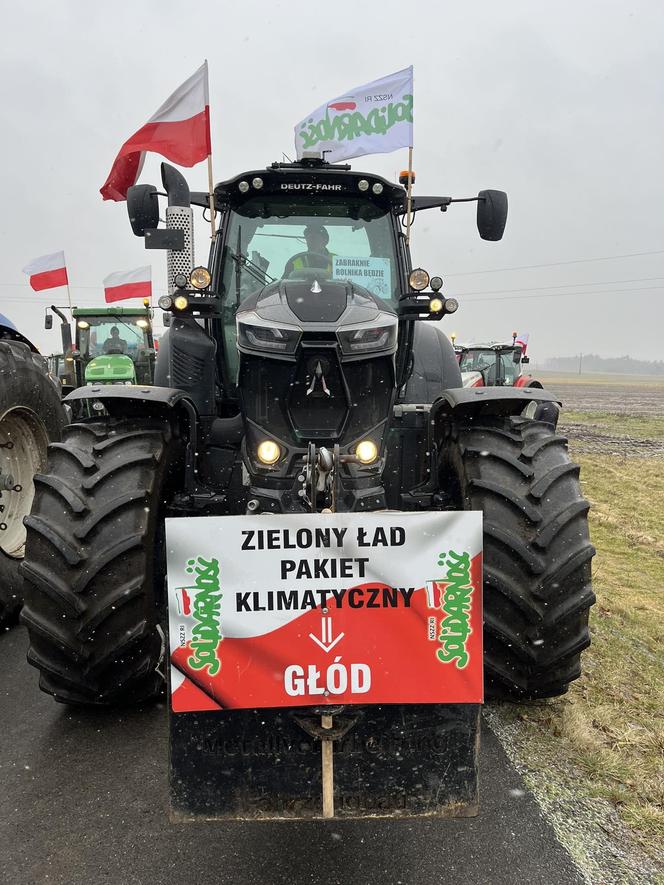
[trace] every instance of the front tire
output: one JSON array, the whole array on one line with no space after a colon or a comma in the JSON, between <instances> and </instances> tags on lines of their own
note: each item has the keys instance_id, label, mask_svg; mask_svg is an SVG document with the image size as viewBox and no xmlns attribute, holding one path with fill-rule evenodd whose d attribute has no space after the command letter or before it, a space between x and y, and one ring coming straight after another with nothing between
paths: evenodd
<instances>
[{"instance_id":1,"label":"front tire","mask_svg":"<svg viewBox=\"0 0 664 885\"><path fill-rule=\"evenodd\" d=\"M160 692L164 680L157 671L163 652L163 636L157 624L164 583L163 512L179 446L167 422L149 419L127 421L105 417L67 426L61 443L50 446L47 472L35 477L36 492L32 512L26 520L28 532L25 560L21 570L25 580L25 604L21 618L28 630L30 642L28 661L40 671L40 687L61 702L102 706L141 702Z\"/></svg>"},{"instance_id":2,"label":"front tire","mask_svg":"<svg viewBox=\"0 0 664 885\"><path fill-rule=\"evenodd\" d=\"M580 675L580 653L589 645L588 612L595 599L591 585L591 559L595 551L589 540L587 513L590 506L580 493L579 468L570 461L565 440L546 423L521 417L482 418L463 426L447 423L440 467L441 488L452 491L454 509L484 511L484 635L485 687L489 696L516 699L552 697L566 692L570 682Z\"/></svg>"}]
</instances>

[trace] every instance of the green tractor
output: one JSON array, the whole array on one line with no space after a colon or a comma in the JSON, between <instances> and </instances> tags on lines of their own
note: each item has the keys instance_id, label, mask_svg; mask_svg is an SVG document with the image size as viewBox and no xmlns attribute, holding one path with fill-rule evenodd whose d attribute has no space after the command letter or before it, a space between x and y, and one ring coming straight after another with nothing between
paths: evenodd
<instances>
[{"instance_id":1,"label":"green tractor","mask_svg":"<svg viewBox=\"0 0 664 885\"><path fill-rule=\"evenodd\" d=\"M68 320L60 308L51 305L51 311L60 317L63 349L63 357L56 355L52 358L65 392L90 384L152 384L154 375L155 349L152 329L151 312L147 303L142 308L130 307L80 308L76 307L71 311L75 325L75 336L73 340ZM46 312L45 327L50 330L53 324L52 313Z\"/></svg>"},{"instance_id":2,"label":"green tractor","mask_svg":"<svg viewBox=\"0 0 664 885\"><path fill-rule=\"evenodd\" d=\"M409 203L405 188L377 176L311 157L244 173L215 186L214 201L220 224L205 268L193 266L193 206L209 207L209 194L192 193L179 171L162 164L162 180L167 197L166 228L159 228L158 189L146 184L129 189L128 208L132 228L152 248L168 249L169 292L159 304L172 321L158 352L153 387L91 382L73 391L65 401L78 417L50 449L48 466L40 477L27 529L25 622L30 638L29 660L40 672L40 687L63 703L103 705L142 701L162 691L166 617L164 520L168 516L312 513L326 511L482 511L484 515L484 643L486 688L493 697L540 698L563 693L580 672L580 653L589 644L588 613L593 601L587 509L565 439L535 416L539 404L555 401L546 390L508 387L464 388L453 346L438 323L459 307L441 293L442 279L413 266L403 226ZM113 325L149 334L131 314L110 309L107 314L77 314L76 369L88 369ZM488 189L477 196L477 225L482 239L500 240L507 217L507 195ZM447 210L456 200L443 196L414 196L412 212Z\"/></svg>"}]
</instances>

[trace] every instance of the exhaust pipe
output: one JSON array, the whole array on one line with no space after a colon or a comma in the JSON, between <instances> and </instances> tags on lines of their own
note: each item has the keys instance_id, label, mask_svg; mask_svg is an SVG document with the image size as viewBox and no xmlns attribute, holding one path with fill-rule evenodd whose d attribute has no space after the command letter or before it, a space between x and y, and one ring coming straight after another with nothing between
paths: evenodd
<instances>
[{"instance_id":1,"label":"exhaust pipe","mask_svg":"<svg viewBox=\"0 0 664 885\"><path fill-rule=\"evenodd\" d=\"M190 192L188 184L180 172L168 164L162 162L161 167L162 182L168 198L168 206L166 210L166 225L167 229L184 231L184 247L182 251L167 250L167 274L169 295L175 292L174 276L179 273L185 273L188 277L194 265L193 213L190 203Z\"/></svg>"}]
</instances>

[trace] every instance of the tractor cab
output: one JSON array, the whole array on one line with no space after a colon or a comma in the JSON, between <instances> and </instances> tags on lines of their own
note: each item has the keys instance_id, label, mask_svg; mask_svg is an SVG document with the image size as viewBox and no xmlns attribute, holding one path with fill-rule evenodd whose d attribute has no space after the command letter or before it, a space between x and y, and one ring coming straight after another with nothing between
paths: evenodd
<instances>
[{"instance_id":1,"label":"tractor cab","mask_svg":"<svg viewBox=\"0 0 664 885\"><path fill-rule=\"evenodd\" d=\"M459 345L455 346L464 387L504 386L523 387L542 387L531 375L523 373L522 366L529 362L529 358L523 354L523 348L521 344L488 343L488 344Z\"/></svg>"}]
</instances>

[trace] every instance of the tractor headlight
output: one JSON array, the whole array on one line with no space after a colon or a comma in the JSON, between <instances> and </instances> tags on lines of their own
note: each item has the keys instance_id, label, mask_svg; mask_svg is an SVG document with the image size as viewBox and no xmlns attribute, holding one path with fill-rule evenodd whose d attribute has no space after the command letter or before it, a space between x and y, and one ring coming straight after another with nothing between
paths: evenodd
<instances>
[{"instance_id":1,"label":"tractor headlight","mask_svg":"<svg viewBox=\"0 0 664 885\"><path fill-rule=\"evenodd\" d=\"M192 287L199 290L207 288L210 284L211 280L211 276L207 268L201 266L193 269L190 276L190 282Z\"/></svg>"},{"instance_id":2,"label":"tractor headlight","mask_svg":"<svg viewBox=\"0 0 664 885\"><path fill-rule=\"evenodd\" d=\"M394 317L375 326L366 326L350 329L341 329L337 331L337 337L343 353L347 355L377 351L391 351L396 347L398 326L398 319Z\"/></svg>"},{"instance_id":3,"label":"tractor headlight","mask_svg":"<svg viewBox=\"0 0 664 885\"><path fill-rule=\"evenodd\" d=\"M280 447L274 440L266 439L259 444L257 448L257 457L260 462L267 466L272 466L278 461L281 456L281 451Z\"/></svg>"},{"instance_id":4,"label":"tractor headlight","mask_svg":"<svg viewBox=\"0 0 664 885\"><path fill-rule=\"evenodd\" d=\"M170 310L173 305L173 300L169 295L165 295L158 298L158 306L164 310Z\"/></svg>"},{"instance_id":5,"label":"tractor headlight","mask_svg":"<svg viewBox=\"0 0 664 885\"><path fill-rule=\"evenodd\" d=\"M419 291L424 290L429 284L429 274L423 268L416 268L409 274L409 283L412 289Z\"/></svg>"},{"instance_id":6,"label":"tractor headlight","mask_svg":"<svg viewBox=\"0 0 664 885\"><path fill-rule=\"evenodd\" d=\"M452 313L456 312L459 306L457 299L453 298L448 298L444 300L444 305L446 313Z\"/></svg>"},{"instance_id":7,"label":"tractor headlight","mask_svg":"<svg viewBox=\"0 0 664 885\"><path fill-rule=\"evenodd\" d=\"M189 303L189 299L184 295L179 295L174 298L173 302L173 306L178 310L183 311L188 307Z\"/></svg>"},{"instance_id":8,"label":"tractor headlight","mask_svg":"<svg viewBox=\"0 0 664 885\"><path fill-rule=\"evenodd\" d=\"M437 313L443 310L444 304L443 300L439 298L432 298L429 305L429 309L431 313Z\"/></svg>"},{"instance_id":9,"label":"tractor headlight","mask_svg":"<svg viewBox=\"0 0 664 885\"><path fill-rule=\"evenodd\" d=\"M173 281L176 288L186 288L189 283L189 278L187 274L182 272L179 272L174 275Z\"/></svg>"},{"instance_id":10,"label":"tractor headlight","mask_svg":"<svg viewBox=\"0 0 664 885\"><path fill-rule=\"evenodd\" d=\"M290 327L277 327L269 325L263 325L255 313L246 313L237 321L238 337L238 345L252 350L266 351L287 354L295 354L302 332L299 328Z\"/></svg>"},{"instance_id":11,"label":"tractor headlight","mask_svg":"<svg viewBox=\"0 0 664 885\"><path fill-rule=\"evenodd\" d=\"M372 440L367 439L358 443L355 449L355 454L357 458L362 464L367 465L376 461L378 457L378 448Z\"/></svg>"}]
</instances>

